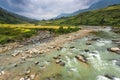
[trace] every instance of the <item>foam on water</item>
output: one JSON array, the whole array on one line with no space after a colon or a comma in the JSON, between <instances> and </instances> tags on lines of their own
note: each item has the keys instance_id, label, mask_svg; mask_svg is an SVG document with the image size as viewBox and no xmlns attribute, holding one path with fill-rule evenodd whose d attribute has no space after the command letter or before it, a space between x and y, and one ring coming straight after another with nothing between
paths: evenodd
<instances>
[{"instance_id":1,"label":"foam on water","mask_svg":"<svg viewBox=\"0 0 120 80\"><path fill-rule=\"evenodd\" d=\"M97 79L95 80L112 80L110 79L109 79L103 76L97 76Z\"/></svg>"},{"instance_id":2,"label":"foam on water","mask_svg":"<svg viewBox=\"0 0 120 80\"><path fill-rule=\"evenodd\" d=\"M112 42L108 40L100 40L98 41L97 41L95 45L101 47L106 45L107 44L111 44Z\"/></svg>"},{"instance_id":3,"label":"foam on water","mask_svg":"<svg viewBox=\"0 0 120 80\"><path fill-rule=\"evenodd\" d=\"M104 66L108 64L106 63L102 60L99 52L97 51L93 51L96 53L90 53L88 54L89 58L88 58L91 62L93 66L96 70L101 71L101 70L107 68Z\"/></svg>"},{"instance_id":4,"label":"foam on water","mask_svg":"<svg viewBox=\"0 0 120 80\"><path fill-rule=\"evenodd\" d=\"M114 78L114 80L120 80L120 78Z\"/></svg>"}]
</instances>

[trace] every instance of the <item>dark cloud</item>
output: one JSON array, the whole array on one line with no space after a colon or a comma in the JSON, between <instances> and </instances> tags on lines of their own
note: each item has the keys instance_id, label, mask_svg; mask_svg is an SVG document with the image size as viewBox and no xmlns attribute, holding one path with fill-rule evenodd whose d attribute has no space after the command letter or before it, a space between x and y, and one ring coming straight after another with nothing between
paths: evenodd
<instances>
[{"instance_id":1,"label":"dark cloud","mask_svg":"<svg viewBox=\"0 0 120 80\"><path fill-rule=\"evenodd\" d=\"M10 11L17 13L21 15L22 15L32 18L41 19L45 18L43 19L48 19L56 16L62 13L71 13L80 9L84 9L89 7L89 6L99 0L0 0L0 6L1 6L5 8Z\"/></svg>"}]
</instances>

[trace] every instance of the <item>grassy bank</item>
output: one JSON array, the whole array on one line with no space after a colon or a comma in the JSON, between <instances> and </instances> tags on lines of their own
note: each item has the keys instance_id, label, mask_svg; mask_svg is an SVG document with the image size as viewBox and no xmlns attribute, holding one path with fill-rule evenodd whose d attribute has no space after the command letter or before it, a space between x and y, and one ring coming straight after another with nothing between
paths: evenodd
<instances>
[{"instance_id":1,"label":"grassy bank","mask_svg":"<svg viewBox=\"0 0 120 80\"><path fill-rule=\"evenodd\" d=\"M55 33L56 34L64 34L72 32L79 30L80 29L74 26L69 27L71 26L38 26L40 25L36 26L33 24L0 24L0 44L5 44L6 43L18 41L22 41L33 36L37 35L37 32L41 30L47 30Z\"/></svg>"}]
</instances>

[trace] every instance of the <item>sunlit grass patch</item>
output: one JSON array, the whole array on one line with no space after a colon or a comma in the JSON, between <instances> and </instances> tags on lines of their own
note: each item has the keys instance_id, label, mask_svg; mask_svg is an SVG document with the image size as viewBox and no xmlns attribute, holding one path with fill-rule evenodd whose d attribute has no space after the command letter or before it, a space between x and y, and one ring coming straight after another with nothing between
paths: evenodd
<instances>
[{"instance_id":1,"label":"sunlit grass patch","mask_svg":"<svg viewBox=\"0 0 120 80\"><path fill-rule=\"evenodd\" d=\"M15 41L17 40L18 42L18 40L21 41L27 38L29 38L36 35L38 31L43 30L47 30L57 34L64 34L77 31L78 30L80 30L74 26L43 26L31 24L0 24L0 44L2 44Z\"/></svg>"}]
</instances>

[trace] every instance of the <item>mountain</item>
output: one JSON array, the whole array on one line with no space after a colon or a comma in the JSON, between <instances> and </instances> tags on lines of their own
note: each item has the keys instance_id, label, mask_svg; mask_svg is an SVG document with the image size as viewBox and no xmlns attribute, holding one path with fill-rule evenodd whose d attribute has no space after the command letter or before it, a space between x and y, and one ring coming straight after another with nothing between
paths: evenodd
<instances>
[{"instance_id":1,"label":"mountain","mask_svg":"<svg viewBox=\"0 0 120 80\"><path fill-rule=\"evenodd\" d=\"M43 25L59 25L63 26L66 25L70 26L73 25L71 26L86 25L102 25L109 26L107 25L112 26L120 26L120 4L115 5L109 6L108 7L97 10L90 11L86 12L80 13L77 15L69 17L66 17L64 18L65 17L58 19L45 21L41 21L40 24Z\"/></svg>"},{"instance_id":2,"label":"mountain","mask_svg":"<svg viewBox=\"0 0 120 80\"><path fill-rule=\"evenodd\" d=\"M15 14L6 10L2 8L0 8L0 23L9 23L13 24L18 23L30 23L35 21L37 20L32 19L22 16L21 16L17 14Z\"/></svg>"},{"instance_id":3,"label":"mountain","mask_svg":"<svg viewBox=\"0 0 120 80\"><path fill-rule=\"evenodd\" d=\"M99 0L99 1L93 4L87 9L79 10L75 12L70 14L66 14L64 13L57 16L56 18L66 17L76 15L83 12L94 10L106 7L112 5L116 4L120 4L120 0Z\"/></svg>"}]
</instances>

